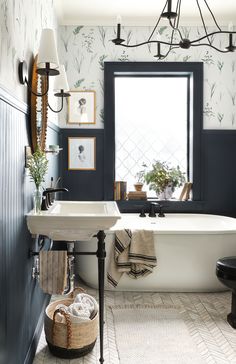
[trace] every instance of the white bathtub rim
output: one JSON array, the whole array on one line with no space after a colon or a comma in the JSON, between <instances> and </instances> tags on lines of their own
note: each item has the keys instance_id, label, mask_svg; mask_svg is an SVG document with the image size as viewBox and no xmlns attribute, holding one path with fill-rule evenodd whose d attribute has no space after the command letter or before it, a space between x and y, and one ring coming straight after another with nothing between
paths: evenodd
<instances>
[{"instance_id":1,"label":"white bathtub rim","mask_svg":"<svg viewBox=\"0 0 236 364\"><path fill-rule=\"evenodd\" d=\"M180 213L166 213L164 218L157 217L155 218L148 217L143 218L139 217L138 213L122 213L121 218L116 225L115 225L108 230L106 230L106 234L114 234L115 230L126 229L137 229L151 230L156 235L168 235L181 234L185 235L198 234L212 235L225 234L236 234L236 219L231 217L218 215L208 214L194 214L188 213L184 214ZM216 220L215 228L209 227L201 227L201 229L197 229L192 227L179 228L179 229L175 227L170 229L169 227L167 228L160 225L164 222L169 218L181 218L185 219L192 218L196 219L197 218L215 219L219 221L223 221L228 222L229 226L222 227L218 225ZM137 227L131 224L135 221L141 222ZM122 226L122 219L124 223ZM142 220L143 224L141 224Z\"/></svg>"}]
</instances>

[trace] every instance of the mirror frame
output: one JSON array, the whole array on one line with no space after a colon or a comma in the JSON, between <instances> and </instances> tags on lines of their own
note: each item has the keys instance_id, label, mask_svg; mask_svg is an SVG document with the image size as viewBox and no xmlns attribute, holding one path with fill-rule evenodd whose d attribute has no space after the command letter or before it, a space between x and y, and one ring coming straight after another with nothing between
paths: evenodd
<instances>
[{"instance_id":1,"label":"mirror frame","mask_svg":"<svg viewBox=\"0 0 236 364\"><path fill-rule=\"evenodd\" d=\"M46 143L47 132L48 110L48 96L47 94L41 97L41 110L37 110L37 100L39 96L37 96L31 93L30 100L30 112L31 130L32 152L36 152L37 146L43 151L45 151ZM47 85L46 76L40 76L37 72L37 55L33 62L32 70L32 74L31 87L33 92L36 93L40 91L42 93L46 92ZM37 125L37 117L40 112L41 116L41 130L39 136Z\"/></svg>"}]
</instances>

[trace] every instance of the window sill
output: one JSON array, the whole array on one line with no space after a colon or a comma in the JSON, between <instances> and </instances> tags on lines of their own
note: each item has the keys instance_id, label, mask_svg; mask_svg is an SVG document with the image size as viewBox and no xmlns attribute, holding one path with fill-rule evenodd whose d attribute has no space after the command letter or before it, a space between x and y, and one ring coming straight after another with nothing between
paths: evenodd
<instances>
[{"instance_id":1,"label":"window sill","mask_svg":"<svg viewBox=\"0 0 236 364\"><path fill-rule=\"evenodd\" d=\"M176 213L195 213L193 212L199 213L204 211L205 202L203 201L196 201L190 200L186 201L182 201L171 199L173 200L154 200L157 202L163 205L163 209L165 212ZM119 200L121 201L116 201L118 206L121 213L129 213L140 212L142 208L146 206L145 210L148 211L149 209L148 207L152 201L153 200L144 201L146 200Z\"/></svg>"}]
</instances>

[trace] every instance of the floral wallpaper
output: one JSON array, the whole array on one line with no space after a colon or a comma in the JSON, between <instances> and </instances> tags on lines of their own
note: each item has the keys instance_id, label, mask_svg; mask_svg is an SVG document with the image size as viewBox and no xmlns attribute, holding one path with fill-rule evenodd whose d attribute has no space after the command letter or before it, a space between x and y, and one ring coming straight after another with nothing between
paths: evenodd
<instances>
[{"instance_id":1,"label":"floral wallpaper","mask_svg":"<svg viewBox=\"0 0 236 364\"><path fill-rule=\"evenodd\" d=\"M115 38L115 27L61 26L59 29L59 40L60 57L66 68L69 84L71 89L88 90L96 90L96 123L94 126L90 125L91 128L103 128L103 75L104 61L157 61L153 56L156 51L155 45L129 49L117 46L112 43L111 39ZM204 129L236 129L236 53L231 53L225 54L217 52L209 47L193 47L188 50L177 49L172 51L164 61L178 61L176 62L200 61L204 62ZM137 41L144 41L151 32L152 29L147 27L124 27L122 30L122 38L127 39L129 43L134 43ZM202 33L202 29L197 27L184 27L183 32L186 37L194 38L200 33ZM158 30L164 38L169 36L169 28L163 27ZM67 116L65 113L60 116L60 125L63 127L68 127L66 123ZM227 37L221 38L218 45L224 46L228 45L228 41ZM78 127L69 125L69 127Z\"/></svg>"},{"instance_id":2,"label":"floral wallpaper","mask_svg":"<svg viewBox=\"0 0 236 364\"><path fill-rule=\"evenodd\" d=\"M53 7L53 0L0 0L0 33L1 37L0 44L0 85L12 93L21 100L26 101L27 99L27 89L20 84L18 78L18 64L19 60L26 60L29 64L30 59L37 51L41 33L41 29L47 27L56 29L56 22Z\"/></svg>"}]
</instances>

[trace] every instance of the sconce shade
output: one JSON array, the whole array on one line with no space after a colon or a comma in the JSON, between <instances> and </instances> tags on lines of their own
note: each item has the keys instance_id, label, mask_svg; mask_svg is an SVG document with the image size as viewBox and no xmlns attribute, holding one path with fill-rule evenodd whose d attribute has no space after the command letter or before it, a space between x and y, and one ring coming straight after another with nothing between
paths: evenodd
<instances>
[{"instance_id":1,"label":"sconce shade","mask_svg":"<svg viewBox=\"0 0 236 364\"><path fill-rule=\"evenodd\" d=\"M69 89L69 87L64 65L60 65L59 68L59 75L56 76L54 80L54 89L55 91L60 90L68 91Z\"/></svg>"},{"instance_id":2,"label":"sconce shade","mask_svg":"<svg viewBox=\"0 0 236 364\"><path fill-rule=\"evenodd\" d=\"M59 74L59 62L56 45L53 29L43 29L41 35L39 50L38 54L37 71L40 74L45 74L45 70L47 69L48 74L51 75L55 75Z\"/></svg>"}]
</instances>

